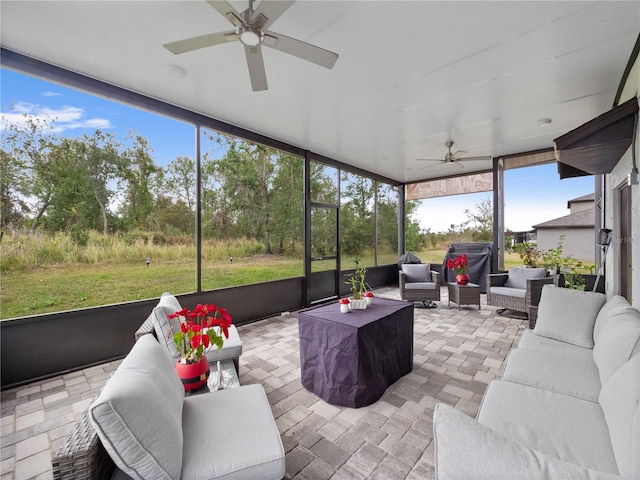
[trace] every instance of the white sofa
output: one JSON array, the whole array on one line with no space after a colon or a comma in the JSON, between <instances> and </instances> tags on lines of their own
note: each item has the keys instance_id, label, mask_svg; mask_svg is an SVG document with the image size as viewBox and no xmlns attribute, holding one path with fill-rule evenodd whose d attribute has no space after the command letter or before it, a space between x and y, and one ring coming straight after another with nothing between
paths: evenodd
<instances>
[{"instance_id":1,"label":"white sofa","mask_svg":"<svg viewBox=\"0 0 640 480\"><path fill-rule=\"evenodd\" d=\"M182 310L182 306L174 295L166 292L162 294L158 303L149 316L136 332L135 335L136 341L143 336L150 333L154 335L167 355L176 363L181 356L176 350L173 338L174 333L178 332L180 328L180 321L178 318L170 319L169 315ZM212 348L206 353L207 359L210 364L220 361L229 359L233 360L236 371L239 375L239 358L242 354L242 343L238 332L234 324L228 328L229 337L225 338L223 346L220 350Z\"/></svg>"},{"instance_id":2,"label":"white sofa","mask_svg":"<svg viewBox=\"0 0 640 480\"><path fill-rule=\"evenodd\" d=\"M518 345L508 356L501 380L492 381L486 390L476 420L444 404L437 404L434 414L435 464L436 479L589 479L593 478L640 479L640 334L640 311L631 307L623 297L615 296L608 300L603 294L571 290L548 285L543 288L535 329L525 331Z\"/></svg>"}]
</instances>

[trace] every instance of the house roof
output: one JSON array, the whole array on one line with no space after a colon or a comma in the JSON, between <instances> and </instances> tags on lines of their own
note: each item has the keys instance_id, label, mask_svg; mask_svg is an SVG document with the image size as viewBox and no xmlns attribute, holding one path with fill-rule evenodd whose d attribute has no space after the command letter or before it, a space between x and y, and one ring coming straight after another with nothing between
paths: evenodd
<instances>
[{"instance_id":1,"label":"house roof","mask_svg":"<svg viewBox=\"0 0 640 480\"><path fill-rule=\"evenodd\" d=\"M595 225L595 205L594 207L587 209L538 224L532 227L538 230L548 228L593 228Z\"/></svg>"},{"instance_id":2,"label":"house roof","mask_svg":"<svg viewBox=\"0 0 640 480\"><path fill-rule=\"evenodd\" d=\"M580 203L595 202L595 193L591 193L586 195L572 199L570 199L567 203L567 208L570 208L573 203Z\"/></svg>"}]
</instances>

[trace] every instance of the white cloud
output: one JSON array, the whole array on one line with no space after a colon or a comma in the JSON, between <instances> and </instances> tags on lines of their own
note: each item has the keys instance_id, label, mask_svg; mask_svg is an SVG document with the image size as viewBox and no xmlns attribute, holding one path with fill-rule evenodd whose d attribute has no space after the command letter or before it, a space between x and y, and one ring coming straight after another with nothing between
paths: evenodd
<instances>
[{"instance_id":1,"label":"white cloud","mask_svg":"<svg viewBox=\"0 0 640 480\"><path fill-rule=\"evenodd\" d=\"M70 106L65 106L58 108L50 108L35 104L23 102L14 103L10 111L2 113L2 120L0 123L0 131L5 130L9 125L24 126L30 119L34 120L47 121L50 127L50 133L61 133L65 131L79 129L106 129L111 128L111 124L108 119L98 118L86 118L86 113L82 108Z\"/></svg>"},{"instance_id":2,"label":"white cloud","mask_svg":"<svg viewBox=\"0 0 640 480\"><path fill-rule=\"evenodd\" d=\"M41 94L41 95L47 97L61 96L62 94L57 92L47 91L46 91Z\"/></svg>"}]
</instances>

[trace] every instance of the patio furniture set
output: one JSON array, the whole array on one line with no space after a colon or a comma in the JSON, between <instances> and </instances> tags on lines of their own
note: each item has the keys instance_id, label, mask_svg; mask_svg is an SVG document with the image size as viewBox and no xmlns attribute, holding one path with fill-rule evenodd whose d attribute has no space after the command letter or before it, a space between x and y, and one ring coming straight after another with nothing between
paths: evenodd
<instances>
[{"instance_id":1,"label":"patio furniture set","mask_svg":"<svg viewBox=\"0 0 640 480\"><path fill-rule=\"evenodd\" d=\"M640 338L640 311L631 307L623 297L615 296L607 301L605 295L545 285L542 289L535 328L524 332L516 349L510 351L501 379L492 381L486 391L476 420L445 404L436 405L434 417L435 463L436 479L471 478L640 478Z\"/></svg>"},{"instance_id":2,"label":"patio furniture set","mask_svg":"<svg viewBox=\"0 0 640 480\"><path fill-rule=\"evenodd\" d=\"M158 304L136 334L136 342L129 353L67 437L64 446L52 456L53 479L149 479L153 478L214 479L236 478L281 480L285 475L285 452L264 388L258 384L239 386L237 368L242 345L237 331L233 325L223 348L207 357L213 367L207 386L187 393L175 371L176 358L170 329L177 320L167 318L171 313L182 310L178 300L170 294L163 294ZM222 380L218 376L218 361Z\"/></svg>"}]
</instances>

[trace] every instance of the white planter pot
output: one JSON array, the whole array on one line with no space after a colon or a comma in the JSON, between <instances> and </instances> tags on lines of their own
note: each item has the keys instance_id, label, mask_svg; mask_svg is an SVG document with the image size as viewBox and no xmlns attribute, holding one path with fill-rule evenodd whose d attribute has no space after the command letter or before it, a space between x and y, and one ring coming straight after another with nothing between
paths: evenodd
<instances>
[{"instance_id":1,"label":"white planter pot","mask_svg":"<svg viewBox=\"0 0 640 480\"><path fill-rule=\"evenodd\" d=\"M360 309L366 309L367 305L367 300L365 299L357 299L350 298L350 302L351 309L357 310Z\"/></svg>"}]
</instances>

